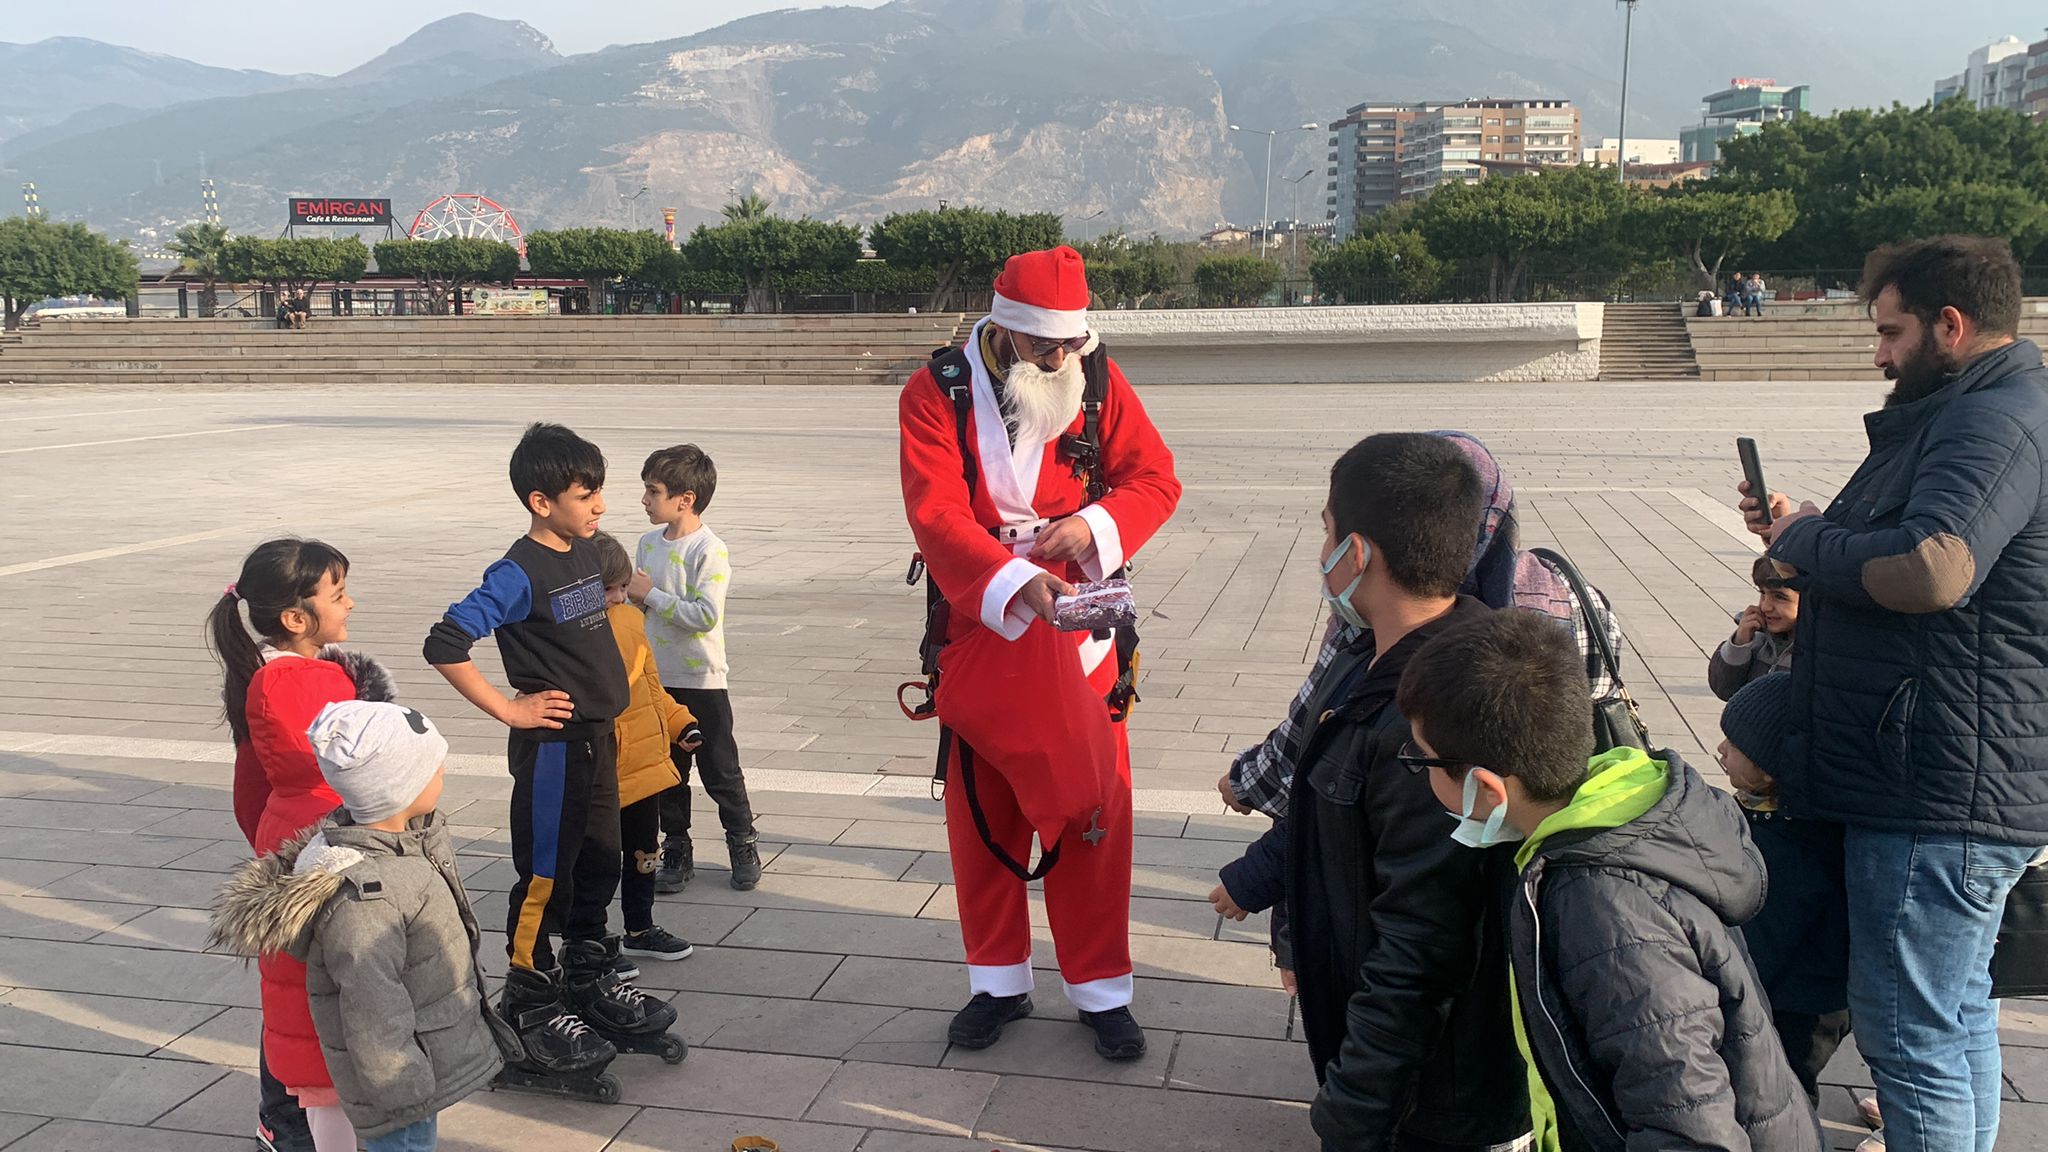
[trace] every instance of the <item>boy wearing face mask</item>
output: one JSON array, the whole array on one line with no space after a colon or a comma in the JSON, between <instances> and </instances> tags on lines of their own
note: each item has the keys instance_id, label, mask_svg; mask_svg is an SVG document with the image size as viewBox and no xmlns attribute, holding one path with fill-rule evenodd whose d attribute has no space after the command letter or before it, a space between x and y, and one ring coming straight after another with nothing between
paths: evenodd
<instances>
[{"instance_id":1,"label":"boy wearing face mask","mask_svg":"<svg viewBox=\"0 0 2048 1152\"><path fill-rule=\"evenodd\" d=\"M1431 636L1460 622L1493 614L1482 601L1459 595L1485 503L1480 478L1461 450L1447 440L1417 432L1371 436L1348 451L1332 469L1321 554L1322 597L1333 613L1362 631L1325 669L1296 738L1297 767L1288 804L1287 899L1304 1034L1322 1086L1310 1114L1325 1149L1475 1152L1513 1146L1529 1129L1523 1075L1513 1044L1497 895L1511 879L1509 850L1473 851L1452 841L1426 778L1407 772L1397 756L1410 734L1393 698L1406 664ZM1570 647L1570 634L1548 618L1538 620Z\"/></svg>"},{"instance_id":2,"label":"boy wearing face mask","mask_svg":"<svg viewBox=\"0 0 2048 1152\"><path fill-rule=\"evenodd\" d=\"M1771 1007L1738 931L1764 904L1765 872L1739 807L1671 753L1621 749L1594 757L1583 660L1566 634L1533 613L1503 612L1443 632L1409 662L1396 699L1413 732L1402 758L1455 817L1460 842L1520 841L1514 860L1519 873L1506 919L1515 1002L1514 1041L1525 1058L1535 1152L1748 1148L1756 1152L1819 1152L1821 1130L1772 1024Z\"/></svg>"}]
</instances>

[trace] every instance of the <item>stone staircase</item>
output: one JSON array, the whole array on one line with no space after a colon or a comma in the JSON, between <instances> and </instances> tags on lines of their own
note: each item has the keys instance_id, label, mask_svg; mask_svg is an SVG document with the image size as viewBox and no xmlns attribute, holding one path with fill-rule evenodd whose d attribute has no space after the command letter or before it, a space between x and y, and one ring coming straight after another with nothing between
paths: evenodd
<instances>
[{"instance_id":1,"label":"stone staircase","mask_svg":"<svg viewBox=\"0 0 2048 1152\"><path fill-rule=\"evenodd\" d=\"M1605 306L1602 334L1599 375L1601 380L1661 380L1697 378L1701 373L1679 304L1667 303L1610 303Z\"/></svg>"},{"instance_id":2,"label":"stone staircase","mask_svg":"<svg viewBox=\"0 0 2048 1152\"><path fill-rule=\"evenodd\" d=\"M1767 305L1764 317L1687 318L1686 322L1704 379L1751 381L1864 381L1884 379L1872 363L1876 342L1873 324L1860 307L1850 304L1790 304ZM2028 300L2019 333L2039 344L2048 345L2048 301Z\"/></svg>"},{"instance_id":3,"label":"stone staircase","mask_svg":"<svg viewBox=\"0 0 2048 1152\"><path fill-rule=\"evenodd\" d=\"M543 317L315 317L303 331L278 330L269 322L244 319L69 320L24 330L13 343L0 343L0 384L116 383L146 385L455 385L515 383L677 385L901 385L936 347L957 335L959 313L926 315L816 315Z\"/></svg>"}]
</instances>

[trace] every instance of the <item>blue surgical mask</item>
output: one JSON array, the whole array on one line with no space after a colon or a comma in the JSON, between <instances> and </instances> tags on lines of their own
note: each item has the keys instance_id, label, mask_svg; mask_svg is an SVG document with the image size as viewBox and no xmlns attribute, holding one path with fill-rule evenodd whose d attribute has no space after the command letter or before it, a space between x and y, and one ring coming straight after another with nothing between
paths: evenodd
<instances>
[{"instance_id":1,"label":"blue surgical mask","mask_svg":"<svg viewBox=\"0 0 2048 1152\"><path fill-rule=\"evenodd\" d=\"M1371 544L1361 538L1361 566L1358 574L1341 593L1332 594L1327 588L1327 579L1346 552L1354 534L1346 536L1321 563L1321 574L1325 579L1319 584L1323 600L1338 617L1354 628L1364 629L1369 626L1350 599L1362 582L1365 565L1371 558Z\"/></svg>"},{"instance_id":2,"label":"blue surgical mask","mask_svg":"<svg viewBox=\"0 0 2048 1152\"><path fill-rule=\"evenodd\" d=\"M1451 835L1453 840L1466 847L1485 848L1526 839L1525 834L1504 825L1507 809L1505 802L1498 805L1484 821L1473 817L1478 791L1477 773L1468 769L1465 776L1462 810L1458 818L1458 825Z\"/></svg>"}]
</instances>

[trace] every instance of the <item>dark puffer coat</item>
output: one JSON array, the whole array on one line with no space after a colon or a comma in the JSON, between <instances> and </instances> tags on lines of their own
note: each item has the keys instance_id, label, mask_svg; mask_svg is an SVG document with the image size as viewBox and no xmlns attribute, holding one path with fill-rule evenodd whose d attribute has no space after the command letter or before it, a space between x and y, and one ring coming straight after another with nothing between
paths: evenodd
<instances>
[{"instance_id":1,"label":"dark puffer coat","mask_svg":"<svg viewBox=\"0 0 2048 1152\"><path fill-rule=\"evenodd\" d=\"M1865 416L1871 452L1824 515L1788 525L1769 555L1797 572L1792 584L1804 594L1797 627L1790 767L1779 782L1789 811L1860 826L1898 831L1980 835L2009 843L2048 845L2048 686L2048 383L2040 348L2023 340L1980 356L1934 396Z\"/></svg>"},{"instance_id":2,"label":"dark puffer coat","mask_svg":"<svg viewBox=\"0 0 2048 1152\"><path fill-rule=\"evenodd\" d=\"M1525 867L1508 919L1512 968L1527 1039L1557 1113L1564 1152L1739 1150L1746 1152L1820 1152L1822 1132L1773 1028L1772 1010L1735 927L1753 918L1765 900L1765 869L1733 798L1712 788L1674 754L1657 753L1669 771L1666 791L1642 816L1616 827L1556 833L1542 842Z\"/></svg>"}]
</instances>

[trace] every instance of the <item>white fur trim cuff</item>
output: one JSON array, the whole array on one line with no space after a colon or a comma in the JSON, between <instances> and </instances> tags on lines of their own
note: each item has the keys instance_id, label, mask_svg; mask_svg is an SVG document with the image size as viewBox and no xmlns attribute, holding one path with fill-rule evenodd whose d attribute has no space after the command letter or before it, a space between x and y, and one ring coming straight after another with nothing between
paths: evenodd
<instances>
[{"instance_id":1,"label":"white fur trim cuff","mask_svg":"<svg viewBox=\"0 0 2048 1152\"><path fill-rule=\"evenodd\" d=\"M983 625L1012 642L1021 638L1035 616L1016 602L1018 590L1044 570L1026 560L1018 558L1009 561L989 579L982 599L980 617Z\"/></svg>"},{"instance_id":2,"label":"white fur trim cuff","mask_svg":"<svg viewBox=\"0 0 2048 1152\"><path fill-rule=\"evenodd\" d=\"M1079 984L1062 982L1065 994L1070 1003L1079 1010L1089 1012L1102 1012L1121 1007L1127 1007L1133 1002L1134 980L1131 974L1118 977L1089 981Z\"/></svg>"},{"instance_id":3,"label":"white fur trim cuff","mask_svg":"<svg viewBox=\"0 0 2048 1152\"><path fill-rule=\"evenodd\" d=\"M971 995L985 993L993 997L1006 997L1030 994L1034 989L1034 975L1030 962L1013 965L999 966L968 964Z\"/></svg>"},{"instance_id":4,"label":"white fur trim cuff","mask_svg":"<svg viewBox=\"0 0 2048 1152\"><path fill-rule=\"evenodd\" d=\"M1060 311L1038 307L1008 298L998 293L994 297L989 316L990 321L1009 331L1046 340L1064 340L1089 334L1088 310Z\"/></svg>"},{"instance_id":5,"label":"white fur trim cuff","mask_svg":"<svg viewBox=\"0 0 2048 1152\"><path fill-rule=\"evenodd\" d=\"M1093 581L1102 580L1123 566L1126 560L1120 538L1120 531L1114 518L1099 504L1089 504L1075 513L1091 527L1093 544L1091 551L1083 556L1080 561L1085 574Z\"/></svg>"}]
</instances>

